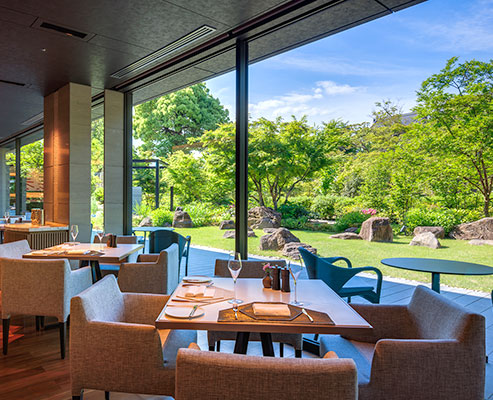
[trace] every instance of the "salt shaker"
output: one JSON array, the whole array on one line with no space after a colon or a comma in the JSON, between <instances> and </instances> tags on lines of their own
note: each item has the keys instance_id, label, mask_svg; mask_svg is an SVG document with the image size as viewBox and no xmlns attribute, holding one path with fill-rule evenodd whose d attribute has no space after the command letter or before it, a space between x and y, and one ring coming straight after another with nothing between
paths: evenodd
<instances>
[{"instance_id":1,"label":"salt shaker","mask_svg":"<svg viewBox=\"0 0 493 400\"><path fill-rule=\"evenodd\" d=\"M290 274L288 268L282 268L281 270L281 274L282 282L281 291L286 292L290 292Z\"/></svg>"}]
</instances>

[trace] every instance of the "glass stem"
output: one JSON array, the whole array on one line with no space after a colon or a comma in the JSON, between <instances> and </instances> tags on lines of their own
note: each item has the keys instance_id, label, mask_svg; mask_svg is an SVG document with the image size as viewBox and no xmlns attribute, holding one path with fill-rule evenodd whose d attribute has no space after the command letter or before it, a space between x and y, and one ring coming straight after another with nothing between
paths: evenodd
<instances>
[{"instance_id":1,"label":"glass stem","mask_svg":"<svg viewBox=\"0 0 493 400\"><path fill-rule=\"evenodd\" d=\"M293 282L295 283L295 303L298 303L297 296L297 281Z\"/></svg>"},{"instance_id":2,"label":"glass stem","mask_svg":"<svg viewBox=\"0 0 493 400\"><path fill-rule=\"evenodd\" d=\"M236 289L236 278L234 281L234 298L235 302L237 300Z\"/></svg>"}]
</instances>

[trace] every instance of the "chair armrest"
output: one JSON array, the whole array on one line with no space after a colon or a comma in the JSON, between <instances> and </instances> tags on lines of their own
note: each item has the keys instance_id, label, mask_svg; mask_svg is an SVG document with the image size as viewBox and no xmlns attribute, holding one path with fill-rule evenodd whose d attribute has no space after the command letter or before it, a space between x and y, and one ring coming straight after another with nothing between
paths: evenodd
<instances>
[{"instance_id":1,"label":"chair armrest","mask_svg":"<svg viewBox=\"0 0 493 400\"><path fill-rule=\"evenodd\" d=\"M414 321L409 313L406 305L398 305L350 304L353 309L372 325L373 329L368 332L359 332L349 333L342 335L347 339L374 343L381 339L404 339L417 337L417 331Z\"/></svg>"},{"instance_id":2,"label":"chair armrest","mask_svg":"<svg viewBox=\"0 0 493 400\"><path fill-rule=\"evenodd\" d=\"M124 301L125 313L124 315L125 321L131 323L146 324L154 326L155 321L161 312L169 298L169 296L165 295L133 293L123 293Z\"/></svg>"},{"instance_id":3,"label":"chair armrest","mask_svg":"<svg viewBox=\"0 0 493 400\"><path fill-rule=\"evenodd\" d=\"M338 261L343 261L347 264L348 268L352 268L352 264L350 260L348 258L340 256L336 257L328 257L322 258L321 256L321 259L327 261L332 264Z\"/></svg>"},{"instance_id":4,"label":"chair armrest","mask_svg":"<svg viewBox=\"0 0 493 400\"><path fill-rule=\"evenodd\" d=\"M68 291L69 295L70 293L70 298L77 295L92 285L92 276L91 267L83 267L75 270L71 270Z\"/></svg>"},{"instance_id":5,"label":"chair armrest","mask_svg":"<svg viewBox=\"0 0 493 400\"><path fill-rule=\"evenodd\" d=\"M160 255L156 253L154 254L139 254L137 260L137 262L154 262L154 263L158 260L159 256Z\"/></svg>"}]
</instances>

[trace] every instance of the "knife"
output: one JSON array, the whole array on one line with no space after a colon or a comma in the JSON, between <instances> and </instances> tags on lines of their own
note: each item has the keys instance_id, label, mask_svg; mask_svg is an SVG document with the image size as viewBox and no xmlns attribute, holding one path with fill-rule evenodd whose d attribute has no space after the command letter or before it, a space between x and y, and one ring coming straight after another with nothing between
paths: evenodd
<instances>
[{"instance_id":1,"label":"knife","mask_svg":"<svg viewBox=\"0 0 493 400\"><path fill-rule=\"evenodd\" d=\"M313 322L315 321L313 319L307 312L303 307L302 310L301 310L303 314L304 314L309 318L310 322L314 323Z\"/></svg>"},{"instance_id":2,"label":"knife","mask_svg":"<svg viewBox=\"0 0 493 400\"><path fill-rule=\"evenodd\" d=\"M198 307L198 305L194 305L188 317L190 319L192 318Z\"/></svg>"}]
</instances>

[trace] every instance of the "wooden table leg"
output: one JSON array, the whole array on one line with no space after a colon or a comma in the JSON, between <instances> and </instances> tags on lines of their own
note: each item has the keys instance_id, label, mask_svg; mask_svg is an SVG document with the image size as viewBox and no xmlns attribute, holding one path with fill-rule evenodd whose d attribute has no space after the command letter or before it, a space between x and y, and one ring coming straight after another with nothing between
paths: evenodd
<instances>
[{"instance_id":1,"label":"wooden table leg","mask_svg":"<svg viewBox=\"0 0 493 400\"><path fill-rule=\"evenodd\" d=\"M263 353L264 356L274 357L275 356L273 346L271 333L260 333L261 340Z\"/></svg>"},{"instance_id":2,"label":"wooden table leg","mask_svg":"<svg viewBox=\"0 0 493 400\"><path fill-rule=\"evenodd\" d=\"M99 261L96 260L92 260L90 261L93 279L93 283L102 279L102 276L100 268Z\"/></svg>"},{"instance_id":3,"label":"wooden table leg","mask_svg":"<svg viewBox=\"0 0 493 400\"><path fill-rule=\"evenodd\" d=\"M247 352L249 337L250 332L237 332L235 345L234 352L234 353L239 354L246 354Z\"/></svg>"}]
</instances>

